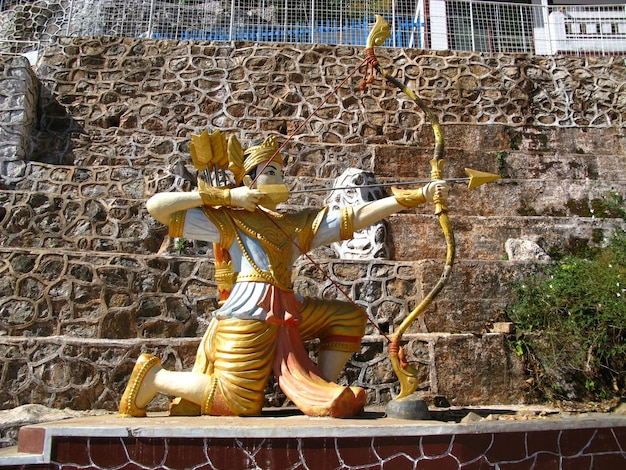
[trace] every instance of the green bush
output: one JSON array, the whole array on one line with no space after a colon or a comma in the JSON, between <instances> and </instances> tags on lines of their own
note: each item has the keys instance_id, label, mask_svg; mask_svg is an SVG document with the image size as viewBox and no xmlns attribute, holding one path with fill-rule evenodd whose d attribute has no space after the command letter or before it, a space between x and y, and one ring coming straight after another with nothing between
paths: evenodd
<instances>
[{"instance_id":1,"label":"green bush","mask_svg":"<svg viewBox=\"0 0 626 470\"><path fill-rule=\"evenodd\" d=\"M516 326L517 335L513 346L516 352L523 357L530 373L534 393L540 398L551 400L589 400L606 399L625 395L626 374L626 232L618 230L608 246L582 256L568 256L549 266L542 275L528 278L516 287L517 301L508 307L507 314Z\"/></svg>"}]
</instances>

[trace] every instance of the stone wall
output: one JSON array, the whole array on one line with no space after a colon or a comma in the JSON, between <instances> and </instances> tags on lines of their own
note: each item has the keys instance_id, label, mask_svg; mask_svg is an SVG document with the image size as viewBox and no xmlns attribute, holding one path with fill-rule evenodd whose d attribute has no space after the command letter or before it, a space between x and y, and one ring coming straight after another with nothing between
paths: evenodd
<instances>
[{"instance_id":1,"label":"stone wall","mask_svg":"<svg viewBox=\"0 0 626 470\"><path fill-rule=\"evenodd\" d=\"M54 36L67 29L66 21L72 8L72 0L47 0L21 1L7 0L0 10L0 51L14 53L31 51L33 47L32 42L49 42Z\"/></svg>"},{"instance_id":2,"label":"stone wall","mask_svg":"<svg viewBox=\"0 0 626 470\"><path fill-rule=\"evenodd\" d=\"M9 184L13 181L22 179L25 175L25 162L30 156L32 143L30 138L31 132L35 127L37 116L37 107L39 95L39 82L31 68L27 59L19 56L0 56L0 177L3 184Z\"/></svg>"},{"instance_id":3,"label":"stone wall","mask_svg":"<svg viewBox=\"0 0 626 470\"><path fill-rule=\"evenodd\" d=\"M359 48L312 45L187 42L100 37L59 39L46 50L35 73L40 83L37 120L28 134L29 153L20 157L5 146L0 149L15 160L24 158L21 173L3 174L4 190L0 191L0 408L35 402L56 407L115 409L135 359L141 351L154 352L173 369L190 369L199 339L216 304L212 254L206 244L188 242L181 253L145 209L145 199L156 192L190 189L194 180L188 148L190 135L211 127L235 134L244 144L271 133L282 139L298 126L362 59ZM525 400L523 367L502 333L491 333L494 323L507 320L503 310L512 298L511 283L536 270L546 261L507 259L506 242L512 239L533 241L547 255L602 244L621 221L604 211L610 193L626 194L626 101L622 90L626 75L623 57L571 58L380 49L380 61L413 87L441 118L446 136L447 160L444 172L450 177L463 176L464 166L501 174L505 179L469 192L454 184L449 203L456 234L458 260L446 289L406 335L409 360L420 367L422 395L431 400L440 395L453 404L516 403ZM284 150L288 185L295 189L329 185L350 166L373 172L380 182L428 177L433 144L433 131L416 105L379 80L362 93L357 72L295 136ZM410 307L415 306L440 276L445 248L432 208L424 206L387 219L391 260L340 260L328 249L313 253L325 272L367 310L384 333L393 333ZM360 353L355 355L341 380L369 388L369 405L384 405L399 386L390 368L383 336L370 324ZM304 294L337 296L333 285L305 259L294 270L296 290ZM321 204L325 195L312 193L291 198L284 210ZM268 404L284 405L284 398L271 383L267 395Z\"/></svg>"}]
</instances>

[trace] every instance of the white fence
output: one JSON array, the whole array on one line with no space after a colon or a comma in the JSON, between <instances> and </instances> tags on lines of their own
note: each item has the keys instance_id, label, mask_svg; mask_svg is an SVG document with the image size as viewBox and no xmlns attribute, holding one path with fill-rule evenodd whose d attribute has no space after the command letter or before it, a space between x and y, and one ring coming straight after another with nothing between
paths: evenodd
<instances>
[{"instance_id":1,"label":"white fence","mask_svg":"<svg viewBox=\"0 0 626 470\"><path fill-rule=\"evenodd\" d=\"M223 1L207 0L0 0L0 50L7 50L2 44L12 43L14 49L24 51L24 42L49 41L54 35L123 36L170 39L193 39L235 41L322 43L364 45L375 14L383 14L391 24L392 36L386 45L390 47L407 47L463 51L587 55L626 54L626 5L588 6L550 6L475 0L238 0Z\"/></svg>"},{"instance_id":2,"label":"white fence","mask_svg":"<svg viewBox=\"0 0 626 470\"><path fill-rule=\"evenodd\" d=\"M626 54L626 5L586 6L545 6L469 0L431 0L429 4L430 8L430 49L443 49L491 52L521 52L541 55L564 54L587 55Z\"/></svg>"}]
</instances>

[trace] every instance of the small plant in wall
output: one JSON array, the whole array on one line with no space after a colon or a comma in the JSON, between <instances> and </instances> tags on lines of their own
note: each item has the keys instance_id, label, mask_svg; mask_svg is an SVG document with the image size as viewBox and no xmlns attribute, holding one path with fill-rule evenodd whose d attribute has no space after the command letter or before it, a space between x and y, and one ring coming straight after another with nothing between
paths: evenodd
<instances>
[{"instance_id":1,"label":"small plant in wall","mask_svg":"<svg viewBox=\"0 0 626 470\"><path fill-rule=\"evenodd\" d=\"M506 162L507 152L503 150L502 150L497 153L496 158L497 162L497 166L499 173L502 173L506 165Z\"/></svg>"},{"instance_id":2,"label":"small plant in wall","mask_svg":"<svg viewBox=\"0 0 626 470\"><path fill-rule=\"evenodd\" d=\"M187 244L187 240L183 237L179 238L175 238L174 241L174 245L176 252L180 255L184 254Z\"/></svg>"}]
</instances>

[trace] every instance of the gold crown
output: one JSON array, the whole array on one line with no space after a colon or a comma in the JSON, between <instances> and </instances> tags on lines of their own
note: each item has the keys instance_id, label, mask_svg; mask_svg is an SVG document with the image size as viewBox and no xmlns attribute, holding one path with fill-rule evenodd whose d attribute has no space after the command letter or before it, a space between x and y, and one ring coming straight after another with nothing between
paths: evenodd
<instances>
[{"instance_id":1,"label":"gold crown","mask_svg":"<svg viewBox=\"0 0 626 470\"><path fill-rule=\"evenodd\" d=\"M235 176L237 185L241 183L245 175L249 173L257 166L268 161L274 161L282 165L283 164L282 157L278 152L279 147L274 136L267 137L260 145L251 147L244 152L236 137L232 134L228 141L229 168Z\"/></svg>"},{"instance_id":2,"label":"gold crown","mask_svg":"<svg viewBox=\"0 0 626 470\"><path fill-rule=\"evenodd\" d=\"M270 161L276 162L282 165L283 163L282 157L278 152L279 147L277 142L275 136L269 136L259 145L248 148L244 153L243 175L247 174L260 164Z\"/></svg>"}]
</instances>

